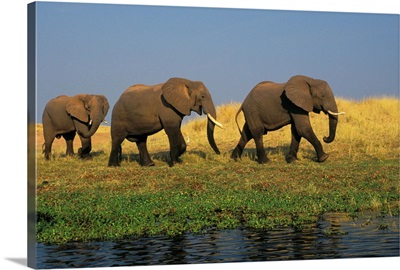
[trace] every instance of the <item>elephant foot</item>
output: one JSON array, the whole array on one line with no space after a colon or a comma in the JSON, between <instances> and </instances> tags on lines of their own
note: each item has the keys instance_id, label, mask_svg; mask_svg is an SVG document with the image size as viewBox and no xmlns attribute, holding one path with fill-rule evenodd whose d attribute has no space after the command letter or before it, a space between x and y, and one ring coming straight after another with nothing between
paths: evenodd
<instances>
[{"instance_id":1,"label":"elephant foot","mask_svg":"<svg viewBox=\"0 0 400 270\"><path fill-rule=\"evenodd\" d=\"M84 160L91 160L92 158L92 156L88 153L84 153L86 154L79 153L79 157Z\"/></svg>"},{"instance_id":2,"label":"elephant foot","mask_svg":"<svg viewBox=\"0 0 400 270\"><path fill-rule=\"evenodd\" d=\"M120 162L117 160L119 159L111 158L111 156L108 163L108 167L118 167L120 166Z\"/></svg>"},{"instance_id":3,"label":"elephant foot","mask_svg":"<svg viewBox=\"0 0 400 270\"><path fill-rule=\"evenodd\" d=\"M291 155L287 155L286 158L285 157L287 163L292 163L298 161L298 158L295 156Z\"/></svg>"},{"instance_id":4,"label":"elephant foot","mask_svg":"<svg viewBox=\"0 0 400 270\"><path fill-rule=\"evenodd\" d=\"M172 167L176 164L179 164L184 162L179 158L175 159L177 160L173 160L169 162L168 163L170 167Z\"/></svg>"},{"instance_id":5,"label":"elephant foot","mask_svg":"<svg viewBox=\"0 0 400 270\"><path fill-rule=\"evenodd\" d=\"M155 164L151 159L150 161L144 162L140 162L140 165L144 167L148 167L155 166Z\"/></svg>"},{"instance_id":6,"label":"elephant foot","mask_svg":"<svg viewBox=\"0 0 400 270\"><path fill-rule=\"evenodd\" d=\"M81 148L78 149L78 154L81 159L87 160L91 160L92 158L92 157L89 152L90 152L90 148L88 152L87 149L84 150ZM71 156L75 155L73 153L70 153L66 155L71 155Z\"/></svg>"},{"instance_id":7,"label":"elephant foot","mask_svg":"<svg viewBox=\"0 0 400 270\"><path fill-rule=\"evenodd\" d=\"M264 158L262 158L257 160L259 164L266 164L270 162L270 159L266 157Z\"/></svg>"},{"instance_id":8,"label":"elephant foot","mask_svg":"<svg viewBox=\"0 0 400 270\"><path fill-rule=\"evenodd\" d=\"M233 152L230 157L232 159L235 161L238 161L236 160L241 159L241 155L237 154L239 153Z\"/></svg>"},{"instance_id":9,"label":"elephant foot","mask_svg":"<svg viewBox=\"0 0 400 270\"><path fill-rule=\"evenodd\" d=\"M323 162L329 157L329 155L325 153L319 157L318 158L318 162L322 163Z\"/></svg>"},{"instance_id":10,"label":"elephant foot","mask_svg":"<svg viewBox=\"0 0 400 270\"><path fill-rule=\"evenodd\" d=\"M232 152L232 155L229 157L235 161L236 161L241 158L239 157L241 156L236 155L235 156Z\"/></svg>"},{"instance_id":11,"label":"elephant foot","mask_svg":"<svg viewBox=\"0 0 400 270\"><path fill-rule=\"evenodd\" d=\"M238 148L237 146L233 151L230 157L232 159L235 161L238 161L236 160L241 159L241 152Z\"/></svg>"},{"instance_id":12,"label":"elephant foot","mask_svg":"<svg viewBox=\"0 0 400 270\"><path fill-rule=\"evenodd\" d=\"M109 162L108 165L108 167L120 167L120 164L115 162Z\"/></svg>"}]
</instances>

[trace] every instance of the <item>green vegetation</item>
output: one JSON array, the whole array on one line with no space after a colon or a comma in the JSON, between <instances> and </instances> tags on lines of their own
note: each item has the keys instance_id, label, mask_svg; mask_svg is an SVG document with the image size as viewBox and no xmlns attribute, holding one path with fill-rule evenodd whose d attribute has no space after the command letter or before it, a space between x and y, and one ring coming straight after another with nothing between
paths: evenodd
<instances>
[{"instance_id":1,"label":"green vegetation","mask_svg":"<svg viewBox=\"0 0 400 270\"><path fill-rule=\"evenodd\" d=\"M268 229L277 226L301 226L317 220L324 212L344 212L352 216L371 210L390 215L399 215L399 99L381 98L359 101L338 100L339 109L347 112L345 116L340 117L336 140L331 145L324 144L325 151L330 154L330 158L322 164L315 162L315 152L307 141L302 141L299 153L299 162L287 165L283 158L290 144L290 128L285 128L268 134L264 139L267 153L272 162L266 165L259 165L255 160L255 145L249 142L241 161L235 162L228 157L240 137L233 117L240 104L230 104L217 108L218 120L225 125L225 130L216 130L215 138L222 154L215 155L206 140L206 118L194 119L183 126L182 130L185 137L191 137L187 152L182 157L182 163L170 168L166 162L169 148L167 139L163 131L149 138L148 147L157 166L147 168L139 167L136 145L125 141L122 146L124 160L119 168L107 168L110 145L109 127L101 127L93 138L92 159L83 161L78 158L64 157L65 143L59 139L53 146L53 161L46 162L39 150L37 156L37 237L39 242L58 243L73 241L109 240L135 235L173 235L189 232L200 233L210 228L224 229L242 227ZM328 133L328 121L325 115L312 115L312 120L317 136L321 138ZM37 144L40 151L43 141L41 125L37 125ZM79 139L76 139L76 150L79 146ZM238 122L243 123L243 116Z\"/></svg>"}]
</instances>

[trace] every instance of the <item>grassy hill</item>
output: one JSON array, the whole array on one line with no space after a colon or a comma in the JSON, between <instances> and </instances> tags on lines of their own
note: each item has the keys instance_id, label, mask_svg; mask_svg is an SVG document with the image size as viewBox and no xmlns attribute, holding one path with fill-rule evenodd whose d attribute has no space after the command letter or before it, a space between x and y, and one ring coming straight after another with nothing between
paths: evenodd
<instances>
[{"instance_id":1,"label":"grassy hill","mask_svg":"<svg viewBox=\"0 0 400 270\"><path fill-rule=\"evenodd\" d=\"M234 116L240 104L226 104L217 108L217 119L224 125L224 129L215 129L215 140L221 151L221 155L216 155L208 144L206 136L206 116L197 117L182 126L182 131L185 138L190 140L187 151L182 157L183 163L170 168L167 163L169 146L167 137L163 131L148 138L148 149L157 166L143 169L138 163L138 151L135 144L125 141L122 146L124 159L119 168L107 168L108 157L111 147L110 126L101 126L92 139L92 160L81 160L76 157L65 157L65 143L63 139L54 141L51 161L46 162L41 152L43 141L42 126L37 124L37 178L38 240L42 242L88 241L120 238L132 235L179 234L187 231L198 232L214 227L223 229L241 226L264 229L276 226L302 226L316 221L321 214L328 212L344 212L353 217L362 212L373 210L383 214L398 215L399 211L399 99L389 98L369 98L361 101L337 99L338 109L347 113L340 117L335 141L330 144L323 143L324 150L331 155L325 163L316 163L315 149L305 140L301 141L299 153L299 161L294 164L287 164L284 159L290 144L290 126L264 135L264 144L272 163L260 166L255 160L255 148L253 140L246 147L242 160L235 162L228 157L240 138ZM321 139L328 134L328 116L310 113L315 134ZM79 148L80 142L78 136L75 140L75 152ZM239 121L241 129L244 122L243 114L239 114Z\"/></svg>"}]
</instances>

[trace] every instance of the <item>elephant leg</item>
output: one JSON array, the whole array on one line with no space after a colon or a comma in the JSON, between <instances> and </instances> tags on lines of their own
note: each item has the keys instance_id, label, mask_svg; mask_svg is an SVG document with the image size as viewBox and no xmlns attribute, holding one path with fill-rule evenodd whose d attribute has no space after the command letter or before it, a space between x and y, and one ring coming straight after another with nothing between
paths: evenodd
<instances>
[{"instance_id":1,"label":"elephant leg","mask_svg":"<svg viewBox=\"0 0 400 270\"><path fill-rule=\"evenodd\" d=\"M81 136L79 136L81 141L81 148L78 149L78 153L81 158L84 159L90 158L90 156L89 154L92 148L91 141L91 137L87 138L85 138Z\"/></svg>"},{"instance_id":2,"label":"elephant leg","mask_svg":"<svg viewBox=\"0 0 400 270\"><path fill-rule=\"evenodd\" d=\"M230 157L236 161L239 158L241 158L243 150L244 150L245 146L253 137L249 129L247 122L246 122L243 127L240 139L237 145L233 151Z\"/></svg>"},{"instance_id":3,"label":"elephant leg","mask_svg":"<svg viewBox=\"0 0 400 270\"><path fill-rule=\"evenodd\" d=\"M269 162L269 158L268 160L264 147L263 142L263 135L268 133L267 132L262 121L259 117L258 117L251 114L245 119L247 120L246 122L256 145L256 149L258 161L259 164L264 164ZM246 113L245 116L246 117Z\"/></svg>"},{"instance_id":4,"label":"elephant leg","mask_svg":"<svg viewBox=\"0 0 400 270\"><path fill-rule=\"evenodd\" d=\"M120 166L120 163L122 159L122 149L121 145L124 139L123 137L119 138L113 138L112 141L112 146L109 159L108 166Z\"/></svg>"},{"instance_id":5,"label":"elephant leg","mask_svg":"<svg viewBox=\"0 0 400 270\"><path fill-rule=\"evenodd\" d=\"M253 135L256 146L257 155L259 164L264 164L269 162L269 160L267 157L264 147L263 143L263 139L264 131L259 129L256 131L254 131ZM267 132L264 133L267 134Z\"/></svg>"},{"instance_id":6,"label":"elephant leg","mask_svg":"<svg viewBox=\"0 0 400 270\"><path fill-rule=\"evenodd\" d=\"M117 156L118 162L121 162L122 160L122 146L120 145L119 147Z\"/></svg>"},{"instance_id":7,"label":"elephant leg","mask_svg":"<svg viewBox=\"0 0 400 270\"><path fill-rule=\"evenodd\" d=\"M171 166L176 163L180 162L179 158L186 150L186 143L182 134L179 128L180 127L176 128L166 128L165 131L168 137L170 145L170 156Z\"/></svg>"},{"instance_id":8,"label":"elephant leg","mask_svg":"<svg viewBox=\"0 0 400 270\"><path fill-rule=\"evenodd\" d=\"M45 159L46 160L50 160L52 144L55 138L55 137L51 138L46 138L45 143L42 145L44 145L44 149L43 151Z\"/></svg>"},{"instance_id":9,"label":"elephant leg","mask_svg":"<svg viewBox=\"0 0 400 270\"><path fill-rule=\"evenodd\" d=\"M306 115L292 115L297 133L299 136L303 137L312 144L317 154L317 160L318 162L322 162L326 160L329 156L328 154L323 151L323 148L321 142L319 141L312 128L309 119L308 114Z\"/></svg>"},{"instance_id":10,"label":"elephant leg","mask_svg":"<svg viewBox=\"0 0 400 270\"><path fill-rule=\"evenodd\" d=\"M147 149L147 136L144 136L140 138L139 139L136 143L139 151L140 159L140 165L143 166L154 166L155 164L151 159Z\"/></svg>"},{"instance_id":11,"label":"elephant leg","mask_svg":"<svg viewBox=\"0 0 400 270\"><path fill-rule=\"evenodd\" d=\"M66 156L72 156L74 155L73 142L74 139L76 134L74 130L73 132L67 133L62 135L66 142Z\"/></svg>"},{"instance_id":12,"label":"elephant leg","mask_svg":"<svg viewBox=\"0 0 400 270\"><path fill-rule=\"evenodd\" d=\"M287 163L291 163L297 160L298 160L297 155L299 148L301 137L297 132L297 131L294 125L291 125L291 131L292 135L290 148L289 152L286 157L286 161Z\"/></svg>"},{"instance_id":13,"label":"elephant leg","mask_svg":"<svg viewBox=\"0 0 400 270\"><path fill-rule=\"evenodd\" d=\"M46 119L46 114L43 119L43 129L44 143L42 147L43 148L42 151L44 154L45 160L50 160L51 156L51 151L53 142L56 136L55 132L51 124L49 121L48 116Z\"/></svg>"},{"instance_id":14,"label":"elephant leg","mask_svg":"<svg viewBox=\"0 0 400 270\"><path fill-rule=\"evenodd\" d=\"M329 156L328 154L323 151L323 148L321 143L316 136L313 131L313 130L309 131L304 137L305 138L312 144L317 154L317 161L320 162L324 162Z\"/></svg>"},{"instance_id":15,"label":"elephant leg","mask_svg":"<svg viewBox=\"0 0 400 270\"><path fill-rule=\"evenodd\" d=\"M263 135L268 133L267 132L262 121L259 117L252 114L251 114L247 116L245 112L245 116L247 121L246 122L254 140L256 145L256 149L258 161L259 164L264 164L269 162L269 158L268 160L264 147L263 140Z\"/></svg>"}]
</instances>

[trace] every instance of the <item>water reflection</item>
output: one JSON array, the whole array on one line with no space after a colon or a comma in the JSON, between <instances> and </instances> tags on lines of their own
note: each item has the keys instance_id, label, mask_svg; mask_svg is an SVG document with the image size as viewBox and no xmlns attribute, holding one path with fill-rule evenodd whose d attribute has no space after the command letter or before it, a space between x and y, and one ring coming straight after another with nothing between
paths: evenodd
<instances>
[{"instance_id":1,"label":"water reflection","mask_svg":"<svg viewBox=\"0 0 400 270\"><path fill-rule=\"evenodd\" d=\"M151 237L127 239L114 242L72 243L62 246L47 246L42 244L38 244L38 268L108 267L118 266L180 264L263 261L274 260L345 258L399 256L399 217L373 217L367 216L355 220L350 218L345 214L336 213L324 215L320 221L305 227L300 230L293 228L280 228L270 231L259 231L242 229L230 230L212 230L205 234L199 235L187 234L173 238L163 237Z\"/></svg>"}]
</instances>

